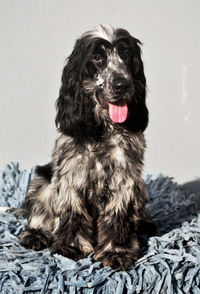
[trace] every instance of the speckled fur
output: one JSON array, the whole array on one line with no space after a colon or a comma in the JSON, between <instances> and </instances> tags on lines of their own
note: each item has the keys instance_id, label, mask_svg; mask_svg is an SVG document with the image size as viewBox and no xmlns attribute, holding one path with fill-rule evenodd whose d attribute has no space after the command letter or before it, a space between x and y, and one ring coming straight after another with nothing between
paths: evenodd
<instances>
[{"instance_id":1,"label":"speckled fur","mask_svg":"<svg viewBox=\"0 0 200 294\"><path fill-rule=\"evenodd\" d=\"M20 241L23 246L39 250L49 246L52 253L58 253L74 259L79 259L94 251L94 259L117 269L128 269L139 256L138 234L141 223L148 221L145 211L146 194L142 178L143 160L145 145L145 141L143 132L148 122L148 112L145 104L146 84L140 52L139 41L133 37L125 30L115 30L107 26L101 26L100 28L86 33L78 40L63 72L60 95L57 101L57 112L56 123L60 133L56 142L52 155L52 162L44 167L38 167L38 176L30 183L24 205L24 210L28 218L28 225L25 231L20 235ZM129 112L127 122L120 124L113 123L110 118L104 100L114 99L112 83L116 75L129 81L129 90L122 96L128 105ZM105 52L105 64L91 62L91 55L99 45ZM121 57L118 45L122 39L132 54L129 62Z\"/></svg>"}]
</instances>

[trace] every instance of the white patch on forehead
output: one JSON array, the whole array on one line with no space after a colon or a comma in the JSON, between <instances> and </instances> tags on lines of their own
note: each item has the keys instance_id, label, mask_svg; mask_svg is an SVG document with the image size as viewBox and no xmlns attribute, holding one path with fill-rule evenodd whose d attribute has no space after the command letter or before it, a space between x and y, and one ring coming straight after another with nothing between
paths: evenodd
<instances>
[{"instance_id":1,"label":"white patch on forehead","mask_svg":"<svg viewBox=\"0 0 200 294\"><path fill-rule=\"evenodd\" d=\"M115 47L113 51L110 55L109 58L109 62L108 66L119 66L119 64L123 63L123 62L118 53Z\"/></svg>"},{"instance_id":2,"label":"white patch on forehead","mask_svg":"<svg viewBox=\"0 0 200 294\"><path fill-rule=\"evenodd\" d=\"M110 42L112 42L114 37L114 29L112 28L113 27L107 24L103 24L105 25L101 25L95 28L94 29L83 34L82 37L89 36L91 35L91 37L97 37L102 38Z\"/></svg>"}]
</instances>

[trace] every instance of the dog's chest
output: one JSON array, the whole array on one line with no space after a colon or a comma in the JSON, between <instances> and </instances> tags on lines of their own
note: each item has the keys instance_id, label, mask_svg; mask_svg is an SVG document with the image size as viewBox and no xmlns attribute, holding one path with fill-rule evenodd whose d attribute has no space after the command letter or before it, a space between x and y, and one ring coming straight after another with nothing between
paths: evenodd
<instances>
[{"instance_id":1,"label":"dog's chest","mask_svg":"<svg viewBox=\"0 0 200 294\"><path fill-rule=\"evenodd\" d=\"M124 138L120 135L116 135L100 143L90 143L84 144L81 148L74 144L74 148L69 150L66 147L65 155L62 159L59 166L59 174L58 174L60 191L64 197L70 193L79 196L77 194L86 199L89 203L98 202L105 203L112 193L111 189L118 189L119 186L124 184L127 180L127 175L134 177L134 174L140 172L135 170L136 166L140 167L138 160L142 159L144 146L143 141L140 137L135 137L134 140L128 138ZM62 145L62 153L63 155L63 150L66 145Z\"/></svg>"},{"instance_id":2,"label":"dog's chest","mask_svg":"<svg viewBox=\"0 0 200 294\"><path fill-rule=\"evenodd\" d=\"M116 136L109 141L104 144L97 146L89 146L88 150L88 154L84 154L88 159L88 176L86 185L87 187L87 196L92 202L95 197L101 202L106 202L112 193L111 189L118 189L119 185L123 183L127 180L127 172L134 171L134 160L132 160L134 156L134 148L131 144L127 144L125 140L119 136Z\"/></svg>"},{"instance_id":3,"label":"dog's chest","mask_svg":"<svg viewBox=\"0 0 200 294\"><path fill-rule=\"evenodd\" d=\"M108 144L109 142L106 144L101 144L101 146L97 146L91 145L87 146L87 150L84 155L87 159L88 164L87 169L88 175L84 185L85 187L84 196L88 205L88 209L90 210L91 214L95 213L95 209L98 209L106 204L111 194L109 185L111 181L115 181L117 169L119 174L123 175L123 169L125 169L127 164L127 160L123 149L116 145L112 144Z\"/></svg>"}]
</instances>

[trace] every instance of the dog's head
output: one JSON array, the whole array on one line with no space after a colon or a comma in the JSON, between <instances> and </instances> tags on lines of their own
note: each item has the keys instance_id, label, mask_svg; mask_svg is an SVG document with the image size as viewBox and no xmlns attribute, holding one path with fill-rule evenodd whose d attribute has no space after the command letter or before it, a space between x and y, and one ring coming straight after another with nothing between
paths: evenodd
<instances>
[{"instance_id":1,"label":"dog's head","mask_svg":"<svg viewBox=\"0 0 200 294\"><path fill-rule=\"evenodd\" d=\"M62 85L60 91L60 95L57 101L57 109L56 124L59 130L63 133L72 136L101 136L104 131L109 129L109 126L123 127L132 132L144 131L148 122L148 111L145 103L146 89L146 83L141 56L141 42L137 39L131 36L126 30L120 29L114 30L111 26L105 25L97 28L84 34L78 39L63 71L62 80Z\"/></svg>"}]
</instances>

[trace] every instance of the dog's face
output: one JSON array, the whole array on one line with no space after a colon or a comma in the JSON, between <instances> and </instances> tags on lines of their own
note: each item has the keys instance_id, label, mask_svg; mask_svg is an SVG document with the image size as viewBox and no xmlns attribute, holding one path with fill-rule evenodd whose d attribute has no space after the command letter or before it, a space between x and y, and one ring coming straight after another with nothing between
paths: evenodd
<instances>
[{"instance_id":1,"label":"dog's face","mask_svg":"<svg viewBox=\"0 0 200 294\"><path fill-rule=\"evenodd\" d=\"M69 123L66 124L70 114L68 110L73 111L72 104L76 109L72 115L78 117L78 112L82 118L76 119L80 127L84 125L79 135L83 135L85 129L89 133L89 125L93 126L102 131L103 126L110 124L117 124L126 128L131 131L143 131L146 127L148 119L148 112L145 104L146 84L141 57L141 52L140 48L141 42L130 35L127 31L120 29L115 30L109 26L100 26L99 28L85 33L76 43L75 47L64 69L62 80L63 83L57 103L58 111L56 122L62 132L72 135L72 127L69 131ZM71 121L75 120L71 117ZM73 130L76 130L74 125Z\"/></svg>"},{"instance_id":2,"label":"dog's face","mask_svg":"<svg viewBox=\"0 0 200 294\"><path fill-rule=\"evenodd\" d=\"M85 89L91 91L96 92L97 96L100 100L104 100L111 103L117 103L121 100L125 100L130 101L134 90L131 70L132 68L131 51L129 51L128 47L125 42L120 42L119 44L113 45L110 43L102 40L91 52L91 56L87 64L89 78L84 80L83 85Z\"/></svg>"}]
</instances>

